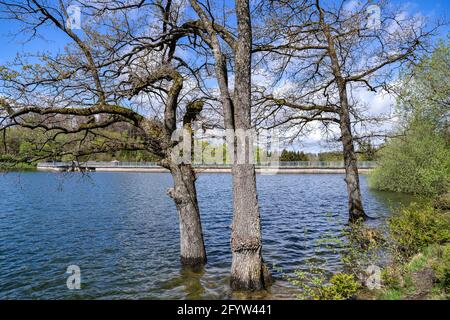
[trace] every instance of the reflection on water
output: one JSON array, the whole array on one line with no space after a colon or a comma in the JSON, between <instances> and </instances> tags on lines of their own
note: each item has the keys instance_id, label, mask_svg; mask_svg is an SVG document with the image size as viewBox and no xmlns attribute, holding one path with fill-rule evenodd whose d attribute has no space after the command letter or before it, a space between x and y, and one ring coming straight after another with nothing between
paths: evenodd
<instances>
[{"instance_id":1,"label":"reflection on water","mask_svg":"<svg viewBox=\"0 0 450 320\"><path fill-rule=\"evenodd\" d=\"M412 195L405 194L401 193L396 193L384 191L370 190L370 192L376 200L382 203L392 211L404 206L408 206L411 202L419 200Z\"/></svg>"},{"instance_id":2,"label":"reflection on water","mask_svg":"<svg viewBox=\"0 0 450 320\"><path fill-rule=\"evenodd\" d=\"M164 192L172 183L169 174L115 173L93 173L86 179L77 174L63 177L59 174L33 172L20 174L12 173L0 177L0 299L24 298L29 299L84 299L88 298L109 299L225 299L230 298L279 299L292 298L295 289L283 280L278 269L271 270L275 281L269 292L250 295L231 293L228 286L231 257L229 246L231 215L231 177L227 174L201 174L198 180L198 191L209 264L200 270L181 268L179 262L177 210ZM331 273L341 268L339 248L334 242L324 245L323 238L339 237L347 222L347 197L343 175L287 175L261 176L257 178L263 228L263 255L268 266L275 265L286 273L305 268L312 259ZM368 214L376 219L369 223L380 224L389 214L390 205L409 200L403 196L369 191L362 176L363 199ZM73 291L66 288L67 267L73 264L81 266L81 290Z\"/></svg>"}]
</instances>

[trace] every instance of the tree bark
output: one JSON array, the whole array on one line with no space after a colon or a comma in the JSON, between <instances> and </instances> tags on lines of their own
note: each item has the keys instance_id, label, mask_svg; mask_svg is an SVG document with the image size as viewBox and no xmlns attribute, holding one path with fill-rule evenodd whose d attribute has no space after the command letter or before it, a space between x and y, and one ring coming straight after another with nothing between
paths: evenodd
<instances>
[{"instance_id":1,"label":"tree bark","mask_svg":"<svg viewBox=\"0 0 450 320\"><path fill-rule=\"evenodd\" d=\"M341 138L343 146L343 151L345 166L345 170L346 174L345 181L347 185L349 217L351 223L361 219L366 219L367 217L363 209L360 189L358 168L357 167L357 159L354 147L350 124L350 117L347 108L341 108L340 124L341 134Z\"/></svg>"},{"instance_id":2,"label":"tree bark","mask_svg":"<svg viewBox=\"0 0 450 320\"><path fill-rule=\"evenodd\" d=\"M170 169L174 182L174 188L170 188L167 193L175 202L179 215L180 241L180 258L183 265L195 266L205 264L207 261L202 229L196 191L195 181L196 179L194 171L190 164L172 164Z\"/></svg>"},{"instance_id":3,"label":"tree bark","mask_svg":"<svg viewBox=\"0 0 450 320\"><path fill-rule=\"evenodd\" d=\"M228 86L228 74L225 56L222 52L220 43L217 36L217 32L205 12L195 0L191 0L190 3L199 16L208 34L208 40L215 58L215 71L220 91L224 114L224 122L227 133L233 133L234 137L229 147L233 161L232 173L233 185L233 217L231 239L232 261L231 280L230 285L233 290L257 290L264 289L270 280L269 273L263 262L262 255L261 229L256 186L256 177L254 165L250 163L237 163L236 149L235 147L237 130L251 130L251 59L252 33L249 6L249 0L236 0L236 9L238 32L236 43L232 45L235 62L235 80L234 95L232 99Z\"/></svg>"},{"instance_id":4,"label":"tree bark","mask_svg":"<svg viewBox=\"0 0 450 320\"><path fill-rule=\"evenodd\" d=\"M324 12L320 6L319 0L316 0L316 6L320 15L320 24L327 42L327 51L331 61L331 68L339 93L340 108L339 111L339 117L341 136L346 173L345 181L347 185L349 217L349 221L353 222L360 219L364 219L367 217L363 209L359 181L359 176L357 166L357 158L354 149L353 138L351 130L351 125L350 112L347 91L347 83L342 74L339 59L336 52L334 39L330 30L330 26L325 22Z\"/></svg>"},{"instance_id":5,"label":"tree bark","mask_svg":"<svg viewBox=\"0 0 450 320\"><path fill-rule=\"evenodd\" d=\"M178 97L183 85L183 78L175 69L168 68L164 71L172 80L172 84L168 94L164 114L164 129L165 135L163 143L167 158L162 161L162 165L170 170L174 181L174 187L167 191L168 195L173 199L178 210L179 218L180 240L180 257L182 265L195 266L205 264L207 261L197 197L196 186L195 187L196 176L191 164L179 163L175 162L172 158L172 134L176 131L177 116L176 112L178 104ZM186 114L186 120L183 120L185 129L191 129L191 122L196 116L201 109L195 110L192 105L187 107Z\"/></svg>"},{"instance_id":6,"label":"tree bark","mask_svg":"<svg viewBox=\"0 0 450 320\"><path fill-rule=\"evenodd\" d=\"M231 280L231 288L234 290L261 290L266 288L270 281L268 271L263 262L260 217L256 189L256 178L253 164L234 164L232 169L233 179L233 217L231 241L232 257Z\"/></svg>"},{"instance_id":7,"label":"tree bark","mask_svg":"<svg viewBox=\"0 0 450 320\"><path fill-rule=\"evenodd\" d=\"M231 280L231 289L236 290L258 290L265 289L268 278L268 272L264 265L262 255L262 246L260 216L258 204L256 184L256 176L254 164L247 162L243 164L238 162L235 156L232 170L233 180L233 216L231 240L232 257ZM234 116L235 132L240 129L247 130L251 129L251 57L252 35L251 24L248 0L236 0L236 9L238 28L238 36L235 57L235 71Z\"/></svg>"}]
</instances>

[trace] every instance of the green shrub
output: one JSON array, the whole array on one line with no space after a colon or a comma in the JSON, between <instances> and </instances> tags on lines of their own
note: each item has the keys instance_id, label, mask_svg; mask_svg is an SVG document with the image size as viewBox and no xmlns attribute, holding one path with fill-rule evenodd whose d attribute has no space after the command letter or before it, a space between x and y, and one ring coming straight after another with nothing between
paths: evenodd
<instances>
[{"instance_id":1,"label":"green shrub","mask_svg":"<svg viewBox=\"0 0 450 320\"><path fill-rule=\"evenodd\" d=\"M435 209L427 203L423 204L414 203L409 206L402 209L396 214L391 217L388 222L389 231L391 236L398 248L399 253L404 257L410 257L429 245L437 243L442 243L450 239L450 225L449 214Z\"/></svg>"},{"instance_id":2,"label":"green shrub","mask_svg":"<svg viewBox=\"0 0 450 320\"><path fill-rule=\"evenodd\" d=\"M403 283L402 275L401 274L400 270L394 266L389 266L382 270L382 282L385 287L392 289L398 289L402 287Z\"/></svg>"},{"instance_id":3,"label":"green shrub","mask_svg":"<svg viewBox=\"0 0 450 320\"><path fill-rule=\"evenodd\" d=\"M317 291L317 295L313 298L321 300L346 300L352 298L357 292L361 285L355 280L353 275L343 273L339 273L332 276L330 280L330 284L322 287Z\"/></svg>"},{"instance_id":4,"label":"green shrub","mask_svg":"<svg viewBox=\"0 0 450 320\"><path fill-rule=\"evenodd\" d=\"M341 254L341 260L344 266L344 270L348 273L353 274L359 277L360 274L366 270L369 265L379 264L378 263L381 257L386 240L381 230L369 227L362 221L358 221L349 225L344 231L343 236L344 234L346 240L343 246L343 250Z\"/></svg>"},{"instance_id":5,"label":"green shrub","mask_svg":"<svg viewBox=\"0 0 450 320\"><path fill-rule=\"evenodd\" d=\"M284 278L293 285L299 288L300 292L295 296L299 299L306 300L306 299L319 300L346 300L351 298L356 295L361 286L355 279L354 275L345 273L334 274L328 281L322 269L311 269L309 272L301 271L300 270L294 271L294 277L285 276Z\"/></svg>"},{"instance_id":6,"label":"green shrub","mask_svg":"<svg viewBox=\"0 0 450 320\"><path fill-rule=\"evenodd\" d=\"M439 247L440 249L438 253L440 258L432 264L432 266L435 272L436 277L436 281L440 287L442 287L446 293L450 293L450 243L442 247Z\"/></svg>"},{"instance_id":7,"label":"green shrub","mask_svg":"<svg viewBox=\"0 0 450 320\"><path fill-rule=\"evenodd\" d=\"M450 179L450 161L448 95L450 88L450 74L448 66L450 62L450 46L445 40L440 42L430 55L423 56L418 64L411 65L411 69L402 70L399 79L403 82L397 99L396 109L398 120L396 128L397 137L390 140L381 148L378 154L378 166L371 175L369 180L372 187L382 190L434 196L448 191Z\"/></svg>"},{"instance_id":8,"label":"green shrub","mask_svg":"<svg viewBox=\"0 0 450 320\"><path fill-rule=\"evenodd\" d=\"M450 287L450 244L443 245L433 244L423 249L418 253L407 260L399 263L399 261L387 267L382 271L383 289L378 292L378 298L392 300L405 299L421 297L421 299L449 299ZM433 283L427 283L431 276ZM428 273L432 268L433 274Z\"/></svg>"},{"instance_id":9,"label":"green shrub","mask_svg":"<svg viewBox=\"0 0 450 320\"><path fill-rule=\"evenodd\" d=\"M433 206L438 209L445 210L450 210L450 191L447 191L449 192L443 194L438 197L435 198L433 202Z\"/></svg>"},{"instance_id":10,"label":"green shrub","mask_svg":"<svg viewBox=\"0 0 450 320\"><path fill-rule=\"evenodd\" d=\"M422 195L432 196L447 192L450 179L450 151L446 143L445 137L441 134L435 131L431 125L424 122L419 123L415 123L405 136L390 140L387 144L380 152L377 168L369 175L369 183L372 188L380 190L408 193Z\"/></svg>"}]
</instances>

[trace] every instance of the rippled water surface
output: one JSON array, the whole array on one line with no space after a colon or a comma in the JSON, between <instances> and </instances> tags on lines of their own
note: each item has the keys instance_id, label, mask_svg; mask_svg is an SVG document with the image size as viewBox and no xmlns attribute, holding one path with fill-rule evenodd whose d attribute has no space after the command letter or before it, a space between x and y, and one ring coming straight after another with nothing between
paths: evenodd
<instances>
[{"instance_id":1,"label":"rippled water surface","mask_svg":"<svg viewBox=\"0 0 450 320\"><path fill-rule=\"evenodd\" d=\"M79 174L68 175L33 172L0 174L0 299L84 299L88 298L109 299L146 299L233 298L228 287L228 276L231 258L229 246L231 215L231 176L227 174L201 174L197 186L209 263L203 271L182 270L179 265L177 210L165 192L172 182L170 174L144 173L93 173L86 177ZM263 228L263 254L268 265L277 265L286 273L303 268L307 260L312 258L321 260L329 271L340 269L339 256L333 249L324 249L319 240L325 235L338 236L347 222L346 191L342 175L262 175L257 177ZM389 203L397 200L394 195L373 192L367 188L365 177L361 177L364 202L367 213L381 221L389 214ZM254 298L291 298L294 291L281 277L280 272L273 270L275 282L267 295ZM65 269L70 265L78 265L81 269L81 290L67 290Z\"/></svg>"}]
</instances>

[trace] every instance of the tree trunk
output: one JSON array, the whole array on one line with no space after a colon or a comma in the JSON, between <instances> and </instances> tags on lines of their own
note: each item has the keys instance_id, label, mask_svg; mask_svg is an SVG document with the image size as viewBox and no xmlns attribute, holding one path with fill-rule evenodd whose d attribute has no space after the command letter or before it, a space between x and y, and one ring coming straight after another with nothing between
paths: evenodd
<instances>
[{"instance_id":1,"label":"tree trunk","mask_svg":"<svg viewBox=\"0 0 450 320\"><path fill-rule=\"evenodd\" d=\"M361 198L358 169L357 166L357 158L354 150L353 137L351 131L349 114L347 108L341 109L340 122L341 136L343 147L343 152L345 165L346 175L345 179L347 186L348 197L349 219L352 222L362 219L366 219L367 217L363 209Z\"/></svg>"},{"instance_id":2,"label":"tree trunk","mask_svg":"<svg viewBox=\"0 0 450 320\"><path fill-rule=\"evenodd\" d=\"M232 169L233 179L233 206L234 212L233 217L231 243L232 255L231 286L233 290L263 290L270 281L268 271L263 262L262 255L262 246L260 217L258 205L256 185L256 177L254 165L250 164L234 164Z\"/></svg>"},{"instance_id":3,"label":"tree trunk","mask_svg":"<svg viewBox=\"0 0 450 320\"><path fill-rule=\"evenodd\" d=\"M170 169L174 182L174 188L170 188L167 193L174 201L178 210L179 216L180 240L180 251L181 263L184 265L195 266L205 264L207 260L200 217L195 184L196 177L193 169L190 164L183 164L175 165L170 165Z\"/></svg>"},{"instance_id":4,"label":"tree trunk","mask_svg":"<svg viewBox=\"0 0 450 320\"><path fill-rule=\"evenodd\" d=\"M235 156L232 170L233 180L233 216L231 242L232 255L231 286L232 290L260 290L265 288L268 280L268 272L264 265L262 257L262 249L261 228L256 186L256 176L254 164L247 162L248 157L244 157L246 163L238 163ZM251 129L251 57L252 35L248 0L236 0L236 9L238 28L238 36L235 57L235 73L234 116L235 132L240 129L245 130Z\"/></svg>"},{"instance_id":5,"label":"tree trunk","mask_svg":"<svg viewBox=\"0 0 450 320\"><path fill-rule=\"evenodd\" d=\"M172 79L172 85L169 90L164 112L164 135L162 145L166 158L161 161L161 165L170 170L174 181L174 187L168 189L167 193L174 201L179 213L180 243L180 252L181 262L183 265L194 266L206 264L206 254L200 217L195 184L196 177L191 164L177 163L178 159L173 159L172 136L176 129L178 98L183 86L183 78L175 69L167 68L163 71L167 73L164 75ZM192 111L188 106L186 112L195 114L185 114L188 128L190 129L190 123L201 109L194 108Z\"/></svg>"},{"instance_id":6,"label":"tree trunk","mask_svg":"<svg viewBox=\"0 0 450 320\"><path fill-rule=\"evenodd\" d=\"M331 62L331 68L339 93L340 106L339 115L341 138L343 145L343 152L346 174L345 180L347 185L348 198L349 220L352 222L360 219L364 219L367 217L363 209L360 190L356 155L354 150L353 139L351 128L350 112L347 91L347 84L342 74L339 60L336 51L333 37L330 30L330 26L325 22L325 14L317 0L316 5L320 15L320 24L327 42L327 49Z\"/></svg>"}]
</instances>

